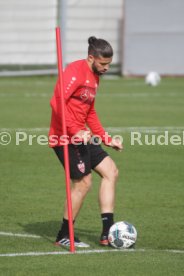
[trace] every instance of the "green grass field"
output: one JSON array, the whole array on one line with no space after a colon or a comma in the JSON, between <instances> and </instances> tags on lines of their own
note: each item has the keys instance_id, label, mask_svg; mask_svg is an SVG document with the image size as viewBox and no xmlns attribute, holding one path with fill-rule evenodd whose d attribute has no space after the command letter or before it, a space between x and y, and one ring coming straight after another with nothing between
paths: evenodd
<instances>
[{"instance_id":1,"label":"green grass field","mask_svg":"<svg viewBox=\"0 0 184 276\"><path fill-rule=\"evenodd\" d=\"M134 224L138 232L136 247L135 251L115 251L85 254L75 254L59 255L58 252L69 252L62 248L54 248L53 242L59 228L62 215L65 193L64 172L51 149L46 145L39 145L36 141L39 135L47 135L50 119L50 112L49 101L51 97L56 77L21 77L16 78L0 78L0 132L8 131L12 138L9 145L0 145L0 162L1 166L0 181L1 186L0 197L0 208L1 212L0 221L0 275L89 275L105 276L110 275L184 275L184 190L183 186L184 178L184 120L184 79L163 79L159 87L149 87L145 85L143 79L136 79L128 80L119 78L112 80L102 80L96 102L96 108L104 127L111 131L112 135L122 135L124 140L124 151L120 153L108 148L106 149L118 165L120 173L117 189L115 217L116 221L125 220ZM90 250L101 250L98 241L101 230L101 224L97 198L98 197L99 177L93 174L93 187L86 199L75 227L76 233L82 240L90 244ZM149 134L149 142L153 133L156 138L168 130L169 140L174 134L181 138L181 145L174 145L169 141L168 145L144 145L145 134ZM12 253L27 253L30 252L56 252L55 255L31 256L7 256ZM140 131L142 144L131 145L131 131ZM27 139L16 146L16 131L25 131ZM7 233L41 236L41 238L16 236L11 236ZM31 135L35 136L30 146L28 139Z\"/></svg>"}]
</instances>

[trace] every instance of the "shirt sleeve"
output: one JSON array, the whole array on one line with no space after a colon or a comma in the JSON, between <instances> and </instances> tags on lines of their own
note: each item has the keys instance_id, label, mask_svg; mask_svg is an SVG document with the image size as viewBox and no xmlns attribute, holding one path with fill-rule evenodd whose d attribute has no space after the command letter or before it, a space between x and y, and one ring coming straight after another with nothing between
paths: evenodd
<instances>
[{"instance_id":1,"label":"shirt sleeve","mask_svg":"<svg viewBox=\"0 0 184 276\"><path fill-rule=\"evenodd\" d=\"M92 105L88 114L87 120L86 122L89 127L94 135L100 136L100 137L105 145L108 145L112 140L111 136L108 134L102 126L102 125L95 110L94 105L95 101L93 101Z\"/></svg>"},{"instance_id":2,"label":"shirt sleeve","mask_svg":"<svg viewBox=\"0 0 184 276\"><path fill-rule=\"evenodd\" d=\"M80 85L80 78L79 71L80 71L78 67L71 64L67 67L66 68L63 74L64 84L64 96L66 104L67 102ZM68 112L67 107L65 104L65 114L66 120L67 132L69 136L73 136L80 130L76 125L75 121L71 119L70 113Z\"/></svg>"},{"instance_id":3,"label":"shirt sleeve","mask_svg":"<svg viewBox=\"0 0 184 276\"><path fill-rule=\"evenodd\" d=\"M63 79L64 93L65 103L67 103L67 102L71 96L76 90L80 84L79 80L80 82L78 71L73 65L69 65L69 67L68 65L63 73ZM51 100L51 106L56 115L58 115L59 120L61 120L61 113L59 109L60 105L62 104L57 104L61 101L60 88L59 80L58 79L54 90L54 94ZM67 109L67 107L65 104L65 117L66 121L67 133L70 137L76 134L80 129L76 128L76 126L75 122L71 119L70 114Z\"/></svg>"},{"instance_id":4,"label":"shirt sleeve","mask_svg":"<svg viewBox=\"0 0 184 276\"><path fill-rule=\"evenodd\" d=\"M76 90L79 86L80 85L80 81L79 70L77 70L77 66L75 66L71 64L72 65L67 66L64 72L63 71L64 88L64 94L66 103L71 96Z\"/></svg>"}]
</instances>

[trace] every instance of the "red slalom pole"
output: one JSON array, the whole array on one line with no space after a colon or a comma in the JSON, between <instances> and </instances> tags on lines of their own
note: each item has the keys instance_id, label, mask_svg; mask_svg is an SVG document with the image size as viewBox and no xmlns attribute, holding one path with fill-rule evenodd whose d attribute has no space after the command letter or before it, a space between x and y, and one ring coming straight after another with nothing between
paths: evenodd
<instances>
[{"instance_id":1,"label":"red slalom pole","mask_svg":"<svg viewBox=\"0 0 184 276\"><path fill-rule=\"evenodd\" d=\"M68 212L69 228L70 248L70 252L75 252L74 239L73 221L72 212L71 194L70 185L70 176L69 159L68 148L68 144L64 145L64 156L65 176L66 189L67 201ZM65 108L64 89L63 77L62 58L62 53L61 40L60 29L58 26L56 29L56 38L57 50L58 68L59 84L60 88L61 104L61 110L62 128L64 137L67 137L67 133L65 115Z\"/></svg>"}]
</instances>

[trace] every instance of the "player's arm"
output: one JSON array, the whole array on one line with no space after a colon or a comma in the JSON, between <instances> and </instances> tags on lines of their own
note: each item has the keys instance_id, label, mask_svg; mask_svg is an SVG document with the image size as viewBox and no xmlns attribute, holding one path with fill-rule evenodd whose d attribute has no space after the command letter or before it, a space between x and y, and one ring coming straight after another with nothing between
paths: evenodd
<instances>
[{"instance_id":1,"label":"player's arm","mask_svg":"<svg viewBox=\"0 0 184 276\"><path fill-rule=\"evenodd\" d=\"M117 150L121 151L123 147L121 142L120 139L115 139L110 136L104 129L99 119L94 107L94 102L93 102L89 112L88 115L87 120L87 124L91 130L94 135L99 135L102 140L103 143L108 146L112 147Z\"/></svg>"},{"instance_id":2,"label":"player's arm","mask_svg":"<svg viewBox=\"0 0 184 276\"><path fill-rule=\"evenodd\" d=\"M65 101L67 104L67 102L78 87L80 85L78 79L78 72L77 68L71 65L69 65L65 70L63 74L64 94ZM69 136L73 136L74 135L81 130L76 127L75 121L72 120L65 104L65 112L66 122L67 132ZM56 114L59 114L58 107L58 101L61 101L60 88L59 79L57 82L54 90L54 94L51 100L51 104L52 108Z\"/></svg>"},{"instance_id":3,"label":"player's arm","mask_svg":"<svg viewBox=\"0 0 184 276\"><path fill-rule=\"evenodd\" d=\"M123 145L121 139L116 137L117 138L112 138L112 141L107 145L113 148L118 151L122 151L123 147Z\"/></svg>"}]
</instances>

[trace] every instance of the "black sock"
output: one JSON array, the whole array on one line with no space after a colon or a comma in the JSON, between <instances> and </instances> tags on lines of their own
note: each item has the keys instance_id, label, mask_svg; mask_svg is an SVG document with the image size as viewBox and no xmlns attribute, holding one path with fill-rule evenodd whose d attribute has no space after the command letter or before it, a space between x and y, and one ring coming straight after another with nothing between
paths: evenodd
<instances>
[{"instance_id":1,"label":"black sock","mask_svg":"<svg viewBox=\"0 0 184 276\"><path fill-rule=\"evenodd\" d=\"M108 235L109 230L110 228L114 223L113 217L113 213L104 213L102 214L101 215L103 228L102 231L102 235Z\"/></svg>"},{"instance_id":2,"label":"black sock","mask_svg":"<svg viewBox=\"0 0 184 276\"><path fill-rule=\"evenodd\" d=\"M61 240L63 237L69 236L69 220L64 218L63 219L63 220L61 224L61 228L59 232L58 233L56 240L57 241ZM74 219L73 223L73 225L75 221Z\"/></svg>"}]
</instances>

